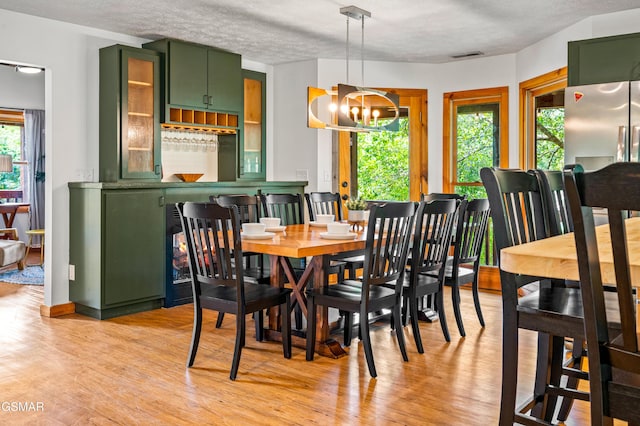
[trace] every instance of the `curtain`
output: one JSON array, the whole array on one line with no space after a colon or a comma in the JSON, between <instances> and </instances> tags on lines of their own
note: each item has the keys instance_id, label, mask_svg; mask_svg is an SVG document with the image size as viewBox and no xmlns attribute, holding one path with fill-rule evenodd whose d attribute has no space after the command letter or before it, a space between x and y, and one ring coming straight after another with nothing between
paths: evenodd
<instances>
[{"instance_id":1,"label":"curtain","mask_svg":"<svg viewBox=\"0 0 640 426\"><path fill-rule=\"evenodd\" d=\"M44 225L45 189L44 185L45 175L45 112L42 110L25 110L24 115L24 144L25 158L27 162L26 171L24 178L24 200L30 203L30 211L31 213L30 224L31 229L44 229Z\"/></svg>"}]
</instances>

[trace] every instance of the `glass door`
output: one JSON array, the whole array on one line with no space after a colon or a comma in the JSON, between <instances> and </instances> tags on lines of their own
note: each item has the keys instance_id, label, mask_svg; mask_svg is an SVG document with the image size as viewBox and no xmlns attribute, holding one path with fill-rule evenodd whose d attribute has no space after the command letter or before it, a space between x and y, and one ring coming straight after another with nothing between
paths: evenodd
<instances>
[{"instance_id":1,"label":"glass door","mask_svg":"<svg viewBox=\"0 0 640 426\"><path fill-rule=\"evenodd\" d=\"M121 138L122 178L155 178L160 175L159 146L158 140L159 136L159 104L157 84L158 80L158 60L155 56L123 51L123 83L122 87L123 95L122 128ZM126 109L124 104L126 100Z\"/></svg>"},{"instance_id":2,"label":"glass door","mask_svg":"<svg viewBox=\"0 0 640 426\"><path fill-rule=\"evenodd\" d=\"M350 197L361 197L365 199L388 200L419 200L421 192L427 192L427 92L421 89L380 89L398 94L401 112L399 132L372 132L368 133L338 132L339 143L337 153L339 191L345 201Z\"/></svg>"}]
</instances>

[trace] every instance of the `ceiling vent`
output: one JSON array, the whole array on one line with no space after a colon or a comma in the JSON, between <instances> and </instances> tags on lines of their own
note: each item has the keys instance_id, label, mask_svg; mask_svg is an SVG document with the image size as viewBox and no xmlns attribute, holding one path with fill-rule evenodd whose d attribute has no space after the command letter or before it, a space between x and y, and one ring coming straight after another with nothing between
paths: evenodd
<instances>
[{"instance_id":1,"label":"ceiling vent","mask_svg":"<svg viewBox=\"0 0 640 426\"><path fill-rule=\"evenodd\" d=\"M470 52L456 55L452 55L451 58L456 59L467 58L469 57L480 56L484 55L484 53L480 51L473 51L475 52Z\"/></svg>"}]
</instances>

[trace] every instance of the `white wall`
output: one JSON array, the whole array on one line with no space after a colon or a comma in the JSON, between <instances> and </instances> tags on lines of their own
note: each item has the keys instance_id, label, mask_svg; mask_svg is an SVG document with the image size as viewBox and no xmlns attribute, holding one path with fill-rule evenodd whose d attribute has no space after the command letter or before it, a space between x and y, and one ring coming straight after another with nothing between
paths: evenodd
<instances>
[{"instance_id":1,"label":"white wall","mask_svg":"<svg viewBox=\"0 0 640 426\"><path fill-rule=\"evenodd\" d=\"M316 191L318 163L317 156L317 131L306 127L306 103L308 86L316 86L317 60L278 65L274 69L274 87L273 146L268 148L268 172L267 177L276 180L290 181L295 180L310 180L306 191Z\"/></svg>"},{"instance_id":2,"label":"white wall","mask_svg":"<svg viewBox=\"0 0 640 426\"><path fill-rule=\"evenodd\" d=\"M139 46L145 40L31 16L0 10L0 39L10 42L0 44L0 59L8 61L45 67L46 155L45 165L46 169L45 196L46 202L45 228L47 233L44 304L50 306L69 302L68 273L69 241L69 200L67 182L78 180L78 176L85 176L87 171L97 171L98 167L98 48L117 43ZM97 179L97 172L92 175Z\"/></svg>"}]
</instances>

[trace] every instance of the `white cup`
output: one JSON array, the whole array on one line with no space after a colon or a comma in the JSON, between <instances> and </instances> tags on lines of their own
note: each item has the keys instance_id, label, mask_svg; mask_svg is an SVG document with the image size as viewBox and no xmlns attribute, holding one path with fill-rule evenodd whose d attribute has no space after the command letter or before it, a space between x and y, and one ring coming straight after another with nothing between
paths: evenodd
<instances>
[{"instance_id":1,"label":"white cup","mask_svg":"<svg viewBox=\"0 0 640 426\"><path fill-rule=\"evenodd\" d=\"M262 234L264 233L266 229L266 225L262 223L246 223L242 224L242 229L243 233L250 235Z\"/></svg>"},{"instance_id":2,"label":"white cup","mask_svg":"<svg viewBox=\"0 0 640 426\"><path fill-rule=\"evenodd\" d=\"M334 220L334 215L330 214L317 214L316 217L316 221L319 223L324 223L322 224L328 223L326 224L333 222Z\"/></svg>"},{"instance_id":3,"label":"white cup","mask_svg":"<svg viewBox=\"0 0 640 426\"><path fill-rule=\"evenodd\" d=\"M348 223L334 222L327 224L327 230L328 234L339 235L344 235L348 234L350 228L350 224Z\"/></svg>"},{"instance_id":4,"label":"white cup","mask_svg":"<svg viewBox=\"0 0 640 426\"><path fill-rule=\"evenodd\" d=\"M262 224L266 225L266 228L274 228L280 226L280 218L274 217L264 217L259 219Z\"/></svg>"}]
</instances>

